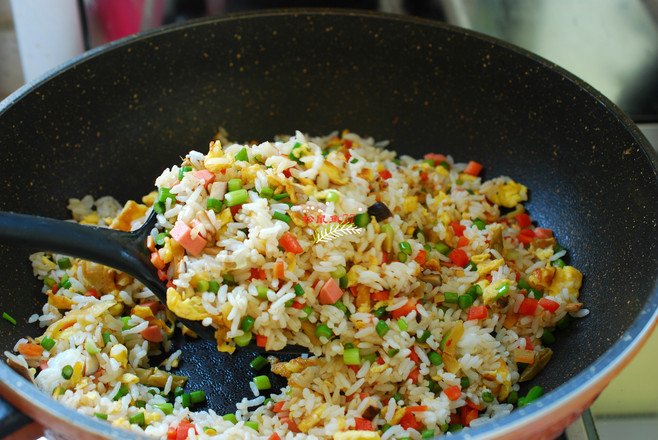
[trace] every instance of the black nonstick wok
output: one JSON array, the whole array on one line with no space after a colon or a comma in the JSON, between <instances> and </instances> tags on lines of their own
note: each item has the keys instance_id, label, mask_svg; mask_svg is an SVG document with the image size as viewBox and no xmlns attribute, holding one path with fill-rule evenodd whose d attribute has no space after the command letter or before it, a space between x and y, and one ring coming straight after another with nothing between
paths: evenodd
<instances>
[{"instance_id":1,"label":"black nonstick wok","mask_svg":"<svg viewBox=\"0 0 658 440\"><path fill-rule=\"evenodd\" d=\"M437 22L363 12L300 10L252 13L191 22L119 41L91 52L11 96L0 105L0 149L3 159L3 184L0 193L0 209L66 219L68 197L112 195L122 201L139 197L153 189L155 177L192 148L202 151L221 125L238 141L269 140L275 135L299 130L317 135L346 128L360 134L391 140L391 148L417 157L429 151L450 154L458 161L476 160L485 165L485 177L508 175L531 188L528 211L539 224L553 229L558 241L569 250L569 262L585 273L581 299L592 313L560 334L550 366L531 383L549 391L539 401L485 426L467 431L473 437L547 438L557 436L568 423L578 416L642 346L658 319L658 187L656 154L628 117L591 87L549 62L508 44ZM191 387L206 389L209 407L220 413L229 412L238 399L251 394L246 382L254 376L248 364L253 353L221 354L207 341L178 338L177 343L183 350L182 374L188 374ZM31 250L2 245L0 276L1 311L12 315L18 324L0 321L0 349L9 351L20 337L40 335L40 329L26 321L45 301L27 258ZM72 411L46 397L3 363L0 367L0 393L21 410L48 427L75 437L131 437L122 431Z\"/></svg>"}]
</instances>

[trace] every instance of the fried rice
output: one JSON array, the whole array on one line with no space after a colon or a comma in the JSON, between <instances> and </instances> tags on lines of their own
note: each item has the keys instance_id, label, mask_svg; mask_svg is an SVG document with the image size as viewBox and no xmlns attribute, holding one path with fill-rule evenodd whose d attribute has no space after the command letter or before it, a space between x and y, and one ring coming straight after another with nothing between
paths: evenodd
<instances>
[{"instance_id":1,"label":"fried rice","mask_svg":"<svg viewBox=\"0 0 658 440\"><path fill-rule=\"evenodd\" d=\"M588 314L578 299L583 274L566 264L567 252L556 240L551 230L534 225L523 204L528 198L528 188L506 176L483 179L480 163L455 161L451 156L432 153L420 161L385 149L386 143L345 131L312 138L299 133L259 144L234 144L223 139L210 142L207 154L191 150L181 164L167 169L155 180L158 191L123 206L111 198L71 200L68 206L77 222L128 230L138 228L152 208L159 217L148 243L152 261L167 286L167 310L149 291L131 277L96 264L56 254L38 253L31 256L35 275L43 280L48 302L31 320L47 328L41 337L18 340L13 353L5 353L13 364L23 366L41 390L76 410L126 428L163 438L314 439L377 439L434 437L509 414L518 404L530 404L541 392L519 398L519 382L531 379L549 364L555 330L566 327L570 318ZM254 397L237 402L232 415L219 415L203 406L203 392L184 389L186 378L174 374L179 362L186 362L170 341L174 331L190 332L175 320L174 314L214 328L219 351L228 353L252 343L273 351L292 343L306 348L310 353L285 363L273 357L256 359L260 367L270 365L251 386ZM288 378L288 385L265 398L271 373ZM152 357L168 354L160 365L151 365Z\"/></svg>"}]
</instances>

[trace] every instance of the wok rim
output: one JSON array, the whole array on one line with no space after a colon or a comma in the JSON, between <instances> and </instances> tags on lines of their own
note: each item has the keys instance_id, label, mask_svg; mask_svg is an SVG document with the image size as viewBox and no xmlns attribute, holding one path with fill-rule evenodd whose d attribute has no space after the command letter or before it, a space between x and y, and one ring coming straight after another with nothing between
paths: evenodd
<instances>
[{"instance_id":1,"label":"wok rim","mask_svg":"<svg viewBox=\"0 0 658 440\"><path fill-rule=\"evenodd\" d=\"M252 11L227 14L222 16L203 18L165 26L142 32L96 47L54 68L19 88L0 103L0 117L13 105L51 79L96 57L149 38L213 23L230 22L254 18L289 16L327 16L350 17L376 21L397 21L413 25L440 28L459 34L481 40L530 59L545 69L549 69L587 93L615 117L636 142L650 163L656 178L658 167L658 155L634 122L615 104L588 83L553 62L517 46L478 32L430 19L364 10L312 8L295 8ZM658 324L658 279L656 279L652 290L642 310L635 318L628 329L597 359L584 370L552 390L532 405L516 409L510 414L493 420L479 427L472 427L465 433L454 433L453 438L498 438L514 434L529 424L538 423L547 416L574 407L568 403L570 398L580 397L579 415L607 385L632 359L642 347ZM122 429L82 414L52 399L44 393L31 385L4 362L0 362L0 389L6 398L24 412L40 414L36 421L47 419L61 422L61 426L72 426L94 437L152 438ZM553 419L547 423L552 426L560 420ZM583 406L582 401L590 397L591 401Z\"/></svg>"}]
</instances>

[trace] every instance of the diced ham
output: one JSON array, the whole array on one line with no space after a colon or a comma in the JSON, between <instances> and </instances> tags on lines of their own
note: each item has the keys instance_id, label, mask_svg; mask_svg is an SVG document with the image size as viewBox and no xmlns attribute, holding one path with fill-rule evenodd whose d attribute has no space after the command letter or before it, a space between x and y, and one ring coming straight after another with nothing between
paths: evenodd
<instances>
[{"instance_id":1,"label":"diced ham","mask_svg":"<svg viewBox=\"0 0 658 440\"><path fill-rule=\"evenodd\" d=\"M322 287L318 296L318 298L321 304L335 304L342 296L343 292L333 278L329 278Z\"/></svg>"},{"instance_id":2,"label":"diced ham","mask_svg":"<svg viewBox=\"0 0 658 440\"><path fill-rule=\"evenodd\" d=\"M215 178L215 174L208 170L201 170L193 173L194 176L200 180L204 182L204 187L206 187L210 184L214 182Z\"/></svg>"},{"instance_id":3,"label":"diced ham","mask_svg":"<svg viewBox=\"0 0 658 440\"><path fill-rule=\"evenodd\" d=\"M191 229L188 225L181 221L177 221L173 229L171 229L170 234L174 240L175 240L190 254L194 256L199 254L207 244L207 240L198 234L194 240L191 236Z\"/></svg>"},{"instance_id":4,"label":"diced ham","mask_svg":"<svg viewBox=\"0 0 658 440\"><path fill-rule=\"evenodd\" d=\"M553 231L550 229L537 227L534 230L535 235L537 238L544 239L553 237Z\"/></svg>"}]
</instances>

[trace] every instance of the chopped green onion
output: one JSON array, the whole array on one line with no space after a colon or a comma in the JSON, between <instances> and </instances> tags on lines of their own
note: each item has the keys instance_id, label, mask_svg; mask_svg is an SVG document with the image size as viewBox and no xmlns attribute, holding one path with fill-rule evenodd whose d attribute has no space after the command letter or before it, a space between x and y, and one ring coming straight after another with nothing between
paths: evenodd
<instances>
[{"instance_id":1,"label":"chopped green onion","mask_svg":"<svg viewBox=\"0 0 658 440\"><path fill-rule=\"evenodd\" d=\"M205 393L203 390L198 390L190 393L190 397L191 401L193 404L197 404L205 401L206 400Z\"/></svg>"},{"instance_id":2,"label":"chopped green onion","mask_svg":"<svg viewBox=\"0 0 658 440\"><path fill-rule=\"evenodd\" d=\"M442 433L444 433L448 431L450 426L449 423L441 424L439 428Z\"/></svg>"},{"instance_id":3,"label":"chopped green onion","mask_svg":"<svg viewBox=\"0 0 658 440\"><path fill-rule=\"evenodd\" d=\"M244 332L250 332L253 327L255 322L254 318L248 315L241 320L240 327Z\"/></svg>"},{"instance_id":4,"label":"chopped green onion","mask_svg":"<svg viewBox=\"0 0 658 440\"><path fill-rule=\"evenodd\" d=\"M230 274L224 274L222 277L223 284L232 285L236 284L235 283L235 280L234 275Z\"/></svg>"},{"instance_id":5,"label":"chopped green onion","mask_svg":"<svg viewBox=\"0 0 658 440\"><path fill-rule=\"evenodd\" d=\"M489 391L484 391L482 394L482 400L485 402L492 402L494 399L494 394Z\"/></svg>"},{"instance_id":6,"label":"chopped green onion","mask_svg":"<svg viewBox=\"0 0 658 440\"><path fill-rule=\"evenodd\" d=\"M545 329L544 328L541 338L542 342L547 346L552 345L555 341L556 339L554 335L549 330Z\"/></svg>"},{"instance_id":7,"label":"chopped green onion","mask_svg":"<svg viewBox=\"0 0 658 440\"><path fill-rule=\"evenodd\" d=\"M442 161L438 164L441 166L449 170L450 169L450 165L449 163L445 161Z\"/></svg>"},{"instance_id":8,"label":"chopped green onion","mask_svg":"<svg viewBox=\"0 0 658 440\"><path fill-rule=\"evenodd\" d=\"M239 189L234 191L226 193L225 196L225 202L227 207L231 207L245 203L248 199L248 195L247 190L243 189Z\"/></svg>"},{"instance_id":9,"label":"chopped green onion","mask_svg":"<svg viewBox=\"0 0 658 440\"><path fill-rule=\"evenodd\" d=\"M221 212L221 211L223 207L223 202L220 200L213 198L208 198L207 201L206 208L210 210L212 210L217 213Z\"/></svg>"},{"instance_id":10,"label":"chopped green onion","mask_svg":"<svg viewBox=\"0 0 658 440\"><path fill-rule=\"evenodd\" d=\"M136 400L135 402L135 406L139 408L145 408L146 406L146 401L142 400Z\"/></svg>"},{"instance_id":11,"label":"chopped green onion","mask_svg":"<svg viewBox=\"0 0 658 440\"><path fill-rule=\"evenodd\" d=\"M450 247L443 243L440 242L435 245L435 250L444 255L447 255L450 251L451 250Z\"/></svg>"},{"instance_id":12,"label":"chopped green onion","mask_svg":"<svg viewBox=\"0 0 658 440\"><path fill-rule=\"evenodd\" d=\"M465 294L458 297L458 302L459 308L463 310L469 308L473 303L473 298L470 294Z\"/></svg>"},{"instance_id":13,"label":"chopped green onion","mask_svg":"<svg viewBox=\"0 0 658 440\"><path fill-rule=\"evenodd\" d=\"M259 427L257 422L253 421L245 421L245 426L249 427L257 431Z\"/></svg>"},{"instance_id":14,"label":"chopped green onion","mask_svg":"<svg viewBox=\"0 0 658 440\"><path fill-rule=\"evenodd\" d=\"M428 354L429 361L434 365L438 366L442 364L443 362L442 355L435 351L433 351Z\"/></svg>"},{"instance_id":15,"label":"chopped green onion","mask_svg":"<svg viewBox=\"0 0 658 440\"><path fill-rule=\"evenodd\" d=\"M233 178L228 181L228 185L227 188L228 192L231 192L236 191L242 189L243 185L242 180L238 178Z\"/></svg>"},{"instance_id":16,"label":"chopped green onion","mask_svg":"<svg viewBox=\"0 0 658 440\"><path fill-rule=\"evenodd\" d=\"M6 320L13 324L14 325L16 325L16 320L5 312L3 312L2 317Z\"/></svg>"},{"instance_id":17,"label":"chopped green onion","mask_svg":"<svg viewBox=\"0 0 658 440\"><path fill-rule=\"evenodd\" d=\"M229 421L234 424L237 424L237 419L235 415L235 414L230 413L232 414L226 414L222 416L223 420Z\"/></svg>"},{"instance_id":18,"label":"chopped green onion","mask_svg":"<svg viewBox=\"0 0 658 440\"><path fill-rule=\"evenodd\" d=\"M351 314L348 309L342 301L343 300L337 300L333 305L344 313L349 317Z\"/></svg>"},{"instance_id":19,"label":"chopped green onion","mask_svg":"<svg viewBox=\"0 0 658 440\"><path fill-rule=\"evenodd\" d=\"M358 162L358 158L354 158L349 161L351 162L349 163L354 164Z\"/></svg>"},{"instance_id":20,"label":"chopped green onion","mask_svg":"<svg viewBox=\"0 0 658 440\"><path fill-rule=\"evenodd\" d=\"M473 223L478 229L479 230L483 230L486 228L486 224L487 225L485 221L479 218L476 218L473 222Z\"/></svg>"},{"instance_id":21,"label":"chopped green onion","mask_svg":"<svg viewBox=\"0 0 658 440\"><path fill-rule=\"evenodd\" d=\"M122 331L130 330L129 329L133 327L131 327L128 322L130 320L130 316L125 316L120 318L123 324L122 329Z\"/></svg>"},{"instance_id":22,"label":"chopped green onion","mask_svg":"<svg viewBox=\"0 0 658 440\"><path fill-rule=\"evenodd\" d=\"M86 341L85 346L86 351L91 355L93 355L97 354L101 351L96 345L93 341Z\"/></svg>"},{"instance_id":23,"label":"chopped green onion","mask_svg":"<svg viewBox=\"0 0 658 440\"><path fill-rule=\"evenodd\" d=\"M388 332L390 329L388 325L387 325L385 321L379 320L375 327L377 332L379 336L383 338Z\"/></svg>"},{"instance_id":24,"label":"chopped green onion","mask_svg":"<svg viewBox=\"0 0 658 440\"><path fill-rule=\"evenodd\" d=\"M424 244L427 240L425 235L422 229L418 228L416 229L415 229L413 233L413 238L415 239L419 239L417 238L422 237L422 240Z\"/></svg>"},{"instance_id":25,"label":"chopped green onion","mask_svg":"<svg viewBox=\"0 0 658 440\"><path fill-rule=\"evenodd\" d=\"M316 337L320 338L321 337L326 337L324 338L330 339L333 335L333 333L331 329L325 324L321 324L317 326L315 333Z\"/></svg>"},{"instance_id":26,"label":"chopped green onion","mask_svg":"<svg viewBox=\"0 0 658 440\"><path fill-rule=\"evenodd\" d=\"M279 201L288 197L289 197L289 194L286 192L279 194L275 194L271 197L276 201Z\"/></svg>"},{"instance_id":27,"label":"chopped green onion","mask_svg":"<svg viewBox=\"0 0 658 440\"><path fill-rule=\"evenodd\" d=\"M544 393L542 387L538 386L533 386L529 391L524 400L525 405L529 404L541 397Z\"/></svg>"},{"instance_id":28,"label":"chopped green onion","mask_svg":"<svg viewBox=\"0 0 658 440\"><path fill-rule=\"evenodd\" d=\"M181 396L181 403L184 408L188 408L190 407L192 403L191 399L191 395L187 393L186 393Z\"/></svg>"},{"instance_id":29,"label":"chopped green onion","mask_svg":"<svg viewBox=\"0 0 658 440\"><path fill-rule=\"evenodd\" d=\"M445 303L456 303L458 302L459 294L456 292L445 292L444 295L445 299L444 300Z\"/></svg>"},{"instance_id":30,"label":"chopped green onion","mask_svg":"<svg viewBox=\"0 0 658 440\"><path fill-rule=\"evenodd\" d=\"M468 377L465 376L460 379L462 391L463 390L467 389L470 385L470 380Z\"/></svg>"},{"instance_id":31,"label":"chopped green onion","mask_svg":"<svg viewBox=\"0 0 658 440\"><path fill-rule=\"evenodd\" d=\"M263 187L260 192L259 194L261 198L269 199L273 197L273 193L274 191L269 187Z\"/></svg>"},{"instance_id":32,"label":"chopped green onion","mask_svg":"<svg viewBox=\"0 0 658 440\"><path fill-rule=\"evenodd\" d=\"M300 317L300 320L304 320L309 318L308 317L312 314L312 309L308 304L301 309L305 314L305 316Z\"/></svg>"},{"instance_id":33,"label":"chopped green onion","mask_svg":"<svg viewBox=\"0 0 658 440\"><path fill-rule=\"evenodd\" d=\"M400 251L401 251L410 256L412 254L412 250L411 246L408 242L404 241L402 242L400 242L399 245Z\"/></svg>"},{"instance_id":34,"label":"chopped green onion","mask_svg":"<svg viewBox=\"0 0 658 440\"><path fill-rule=\"evenodd\" d=\"M170 237L169 233L165 232L161 232L157 234L154 240L157 246L164 246L165 244L165 239L168 237Z\"/></svg>"},{"instance_id":35,"label":"chopped green onion","mask_svg":"<svg viewBox=\"0 0 658 440\"><path fill-rule=\"evenodd\" d=\"M238 161L247 161L249 160L247 151L246 147L243 147L235 156L235 160Z\"/></svg>"},{"instance_id":36,"label":"chopped green onion","mask_svg":"<svg viewBox=\"0 0 658 440\"><path fill-rule=\"evenodd\" d=\"M470 295L473 299L473 300L477 299L477 297L482 295L483 291L480 285L476 284L473 284L466 292L466 294Z\"/></svg>"},{"instance_id":37,"label":"chopped green onion","mask_svg":"<svg viewBox=\"0 0 658 440\"><path fill-rule=\"evenodd\" d=\"M531 288L530 284L524 279L522 278L521 277L517 283L517 286L519 290L523 290L523 289L527 290L531 289Z\"/></svg>"},{"instance_id":38,"label":"chopped green onion","mask_svg":"<svg viewBox=\"0 0 658 440\"><path fill-rule=\"evenodd\" d=\"M562 246L558 244L556 244L553 249L555 254L562 251L566 249Z\"/></svg>"},{"instance_id":39,"label":"chopped green onion","mask_svg":"<svg viewBox=\"0 0 658 440\"><path fill-rule=\"evenodd\" d=\"M424 248L427 253L431 252L433 248L432 248L431 244L426 243L426 244L423 245Z\"/></svg>"},{"instance_id":40,"label":"chopped green onion","mask_svg":"<svg viewBox=\"0 0 658 440\"><path fill-rule=\"evenodd\" d=\"M62 377L67 380L68 380L72 377L73 371L73 370L72 366L68 365L66 365L62 368L61 373Z\"/></svg>"},{"instance_id":41,"label":"chopped green onion","mask_svg":"<svg viewBox=\"0 0 658 440\"><path fill-rule=\"evenodd\" d=\"M98 418L103 420L107 420L108 419L108 415L106 414L98 413L94 413L94 416Z\"/></svg>"},{"instance_id":42,"label":"chopped green onion","mask_svg":"<svg viewBox=\"0 0 658 440\"><path fill-rule=\"evenodd\" d=\"M381 429L382 433L384 433L393 426L389 425L391 424L385 423L386 424L382 425Z\"/></svg>"},{"instance_id":43,"label":"chopped green onion","mask_svg":"<svg viewBox=\"0 0 658 440\"><path fill-rule=\"evenodd\" d=\"M558 260L555 260L550 264L554 267L563 268L567 265L566 264L561 258L556 259Z\"/></svg>"},{"instance_id":44,"label":"chopped green onion","mask_svg":"<svg viewBox=\"0 0 658 440\"><path fill-rule=\"evenodd\" d=\"M51 278L46 278L44 279L44 283L47 287L51 288L56 284L57 284L56 280L55 280Z\"/></svg>"},{"instance_id":45,"label":"chopped green onion","mask_svg":"<svg viewBox=\"0 0 658 440\"><path fill-rule=\"evenodd\" d=\"M174 390L174 397L176 397L180 396L184 394L184 390L183 387L177 386Z\"/></svg>"},{"instance_id":46,"label":"chopped green onion","mask_svg":"<svg viewBox=\"0 0 658 440\"><path fill-rule=\"evenodd\" d=\"M477 265L471 261L469 260L467 265L465 267L466 270L472 271L476 271L477 269Z\"/></svg>"},{"instance_id":47,"label":"chopped green onion","mask_svg":"<svg viewBox=\"0 0 658 440\"><path fill-rule=\"evenodd\" d=\"M62 259L58 259L57 263L59 268L64 270L68 269L72 267L72 264L69 258L60 258Z\"/></svg>"},{"instance_id":48,"label":"chopped green onion","mask_svg":"<svg viewBox=\"0 0 658 440\"><path fill-rule=\"evenodd\" d=\"M395 393L393 396L394 400L397 402L401 401L403 399L403 395L400 393Z\"/></svg>"},{"instance_id":49,"label":"chopped green onion","mask_svg":"<svg viewBox=\"0 0 658 440\"><path fill-rule=\"evenodd\" d=\"M153 210L158 214L164 214L166 210L166 206L165 203L161 202L158 201L153 204Z\"/></svg>"},{"instance_id":50,"label":"chopped green onion","mask_svg":"<svg viewBox=\"0 0 658 440\"><path fill-rule=\"evenodd\" d=\"M296 296L300 296L304 295L305 292L303 287L299 284L297 283L293 286L293 290L295 291Z\"/></svg>"},{"instance_id":51,"label":"chopped green onion","mask_svg":"<svg viewBox=\"0 0 658 440\"><path fill-rule=\"evenodd\" d=\"M494 299L495 300L496 300L502 297L508 293L509 291L509 285L508 283L504 283L504 284L497 288L496 291L498 292Z\"/></svg>"},{"instance_id":52,"label":"chopped green onion","mask_svg":"<svg viewBox=\"0 0 658 440\"><path fill-rule=\"evenodd\" d=\"M372 364L374 363L378 356L377 357L377 353L369 353L371 354L363 355L362 354L361 359L362 363L366 362L370 362Z\"/></svg>"},{"instance_id":53,"label":"chopped green onion","mask_svg":"<svg viewBox=\"0 0 658 440\"><path fill-rule=\"evenodd\" d=\"M197 282L196 289L194 289L198 292L204 292L208 291L209 287L209 282L205 280L200 280Z\"/></svg>"},{"instance_id":54,"label":"chopped green onion","mask_svg":"<svg viewBox=\"0 0 658 440\"><path fill-rule=\"evenodd\" d=\"M463 429L463 425L461 424L453 424L449 426L449 432L454 432L459 431Z\"/></svg>"},{"instance_id":55,"label":"chopped green onion","mask_svg":"<svg viewBox=\"0 0 658 440\"><path fill-rule=\"evenodd\" d=\"M334 271L330 272L330 276L333 278L339 279L346 275L347 272L345 267L341 265L337 265Z\"/></svg>"},{"instance_id":56,"label":"chopped green onion","mask_svg":"<svg viewBox=\"0 0 658 440\"><path fill-rule=\"evenodd\" d=\"M372 313L374 316L380 319L387 314L387 306L381 306Z\"/></svg>"},{"instance_id":57,"label":"chopped green onion","mask_svg":"<svg viewBox=\"0 0 658 440\"><path fill-rule=\"evenodd\" d=\"M425 430L421 432L421 439L429 439L434 438L435 433L436 432L432 429L428 430Z\"/></svg>"},{"instance_id":58,"label":"chopped green onion","mask_svg":"<svg viewBox=\"0 0 658 440\"><path fill-rule=\"evenodd\" d=\"M173 412L173 405L170 403L157 403L152 405L153 407L158 409L162 411L165 415L171 415Z\"/></svg>"},{"instance_id":59,"label":"chopped green onion","mask_svg":"<svg viewBox=\"0 0 658 440\"><path fill-rule=\"evenodd\" d=\"M408 257L409 256L405 253L401 251L397 254L398 261L404 263L407 261Z\"/></svg>"},{"instance_id":60,"label":"chopped green onion","mask_svg":"<svg viewBox=\"0 0 658 440\"><path fill-rule=\"evenodd\" d=\"M212 280L208 282L208 292L217 293L218 293L219 287L219 283L216 281Z\"/></svg>"},{"instance_id":61,"label":"chopped green onion","mask_svg":"<svg viewBox=\"0 0 658 440\"><path fill-rule=\"evenodd\" d=\"M387 353L390 358L394 357L399 353L399 349L395 349L391 348L393 349L389 349Z\"/></svg>"},{"instance_id":62,"label":"chopped green onion","mask_svg":"<svg viewBox=\"0 0 658 440\"><path fill-rule=\"evenodd\" d=\"M102 338L104 345L106 345L110 343L111 339L111 334L109 333L102 333Z\"/></svg>"},{"instance_id":63,"label":"chopped green onion","mask_svg":"<svg viewBox=\"0 0 658 440\"><path fill-rule=\"evenodd\" d=\"M249 344L252 338L252 333L248 331L243 333L243 335L236 336L232 339L238 346L243 347Z\"/></svg>"},{"instance_id":64,"label":"chopped green onion","mask_svg":"<svg viewBox=\"0 0 658 440\"><path fill-rule=\"evenodd\" d=\"M529 288L529 293L536 299L540 299L544 296L543 295L539 290L531 288L530 290Z\"/></svg>"},{"instance_id":65,"label":"chopped green onion","mask_svg":"<svg viewBox=\"0 0 658 440\"><path fill-rule=\"evenodd\" d=\"M341 195L337 192L335 191L331 191L327 194L326 199L326 201L329 202L336 202L339 200L340 196Z\"/></svg>"},{"instance_id":66,"label":"chopped green onion","mask_svg":"<svg viewBox=\"0 0 658 440\"><path fill-rule=\"evenodd\" d=\"M56 341L48 336L46 336L42 339L41 344L41 345L45 350L49 350L52 349L56 342Z\"/></svg>"},{"instance_id":67,"label":"chopped green onion","mask_svg":"<svg viewBox=\"0 0 658 440\"><path fill-rule=\"evenodd\" d=\"M401 331L405 331L408 329L408 325L406 321L402 318L399 318L397 321L398 327Z\"/></svg>"},{"instance_id":68,"label":"chopped green onion","mask_svg":"<svg viewBox=\"0 0 658 440\"><path fill-rule=\"evenodd\" d=\"M129 390L127 386L125 385L121 385L121 386L113 398L113 400L117 401L121 398L127 394L128 394Z\"/></svg>"},{"instance_id":69,"label":"chopped green onion","mask_svg":"<svg viewBox=\"0 0 658 440\"><path fill-rule=\"evenodd\" d=\"M431 332L428 330L424 330L421 336L419 337L417 337L417 341L423 343L427 341L431 335Z\"/></svg>"},{"instance_id":70,"label":"chopped green onion","mask_svg":"<svg viewBox=\"0 0 658 440\"><path fill-rule=\"evenodd\" d=\"M291 217L283 213L276 211L275 211L273 215L273 217L274 219L282 221L288 224L291 222Z\"/></svg>"},{"instance_id":71,"label":"chopped green onion","mask_svg":"<svg viewBox=\"0 0 658 440\"><path fill-rule=\"evenodd\" d=\"M361 213L354 216L353 221L354 225L361 228L365 228L370 222L370 215L366 212L362 213Z\"/></svg>"},{"instance_id":72,"label":"chopped green onion","mask_svg":"<svg viewBox=\"0 0 658 440\"><path fill-rule=\"evenodd\" d=\"M271 388L271 385L269 377L265 375L261 375L253 378L253 381L256 386L258 390L266 390Z\"/></svg>"},{"instance_id":73,"label":"chopped green onion","mask_svg":"<svg viewBox=\"0 0 658 440\"><path fill-rule=\"evenodd\" d=\"M174 204L176 201L176 197L175 195L171 193L169 188L160 188L158 194L158 201L164 204L166 204L167 199L170 199Z\"/></svg>"},{"instance_id":74,"label":"chopped green onion","mask_svg":"<svg viewBox=\"0 0 658 440\"><path fill-rule=\"evenodd\" d=\"M518 392L516 391L511 391L506 400L506 402L513 405L517 404L518 400Z\"/></svg>"},{"instance_id":75,"label":"chopped green onion","mask_svg":"<svg viewBox=\"0 0 658 440\"><path fill-rule=\"evenodd\" d=\"M257 295L258 297L262 299L268 299L267 295L269 290L266 286L258 285L257 287L256 285Z\"/></svg>"},{"instance_id":76,"label":"chopped green onion","mask_svg":"<svg viewBox=\"0 0 658 440\"><path fill-rule=\"evenodd\" d=\"M268 359L262 356L259 356L250 362L250 366L254 369L256 370L260 370L270 363Z\"/></svg>"},{"instance_id":77,"label":"chopped green onion","mask_svg":"<svg viewBox=\"0 0 658 440\"><path fill-rule=\"evenodd\" d=\"M184 166L179 169L178 179L179 181L183 180L184 176L184 173L187 172L191 171L194 169L190 166Z\"/></svg>"},{"instance_id":78,"label":"chopped green onion","mask_svg":"<svg viewBox=\"0 0 658 440\"><path fill-rule=\"evenodd\" d=\"M571 320L570 315L567 314L555 324L558 329L564 329L568 328L570 321Z\"/></svg>"},{"instance_id":79,"label":"chopped green onion","mask_svg":"<svg viewBox=\"0 0 658 440\"><path fill-rule=\"evenodd\" d=\"M65 273L62 277L59 284L61 288L68 289L73 285L69 279L69 278L68 274Z\"/></svg>"}]
</instances>

